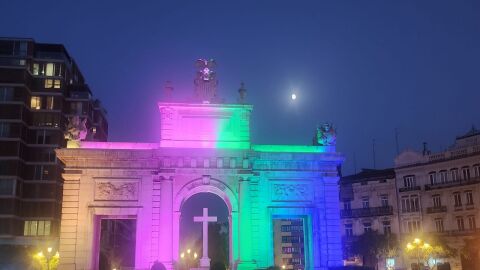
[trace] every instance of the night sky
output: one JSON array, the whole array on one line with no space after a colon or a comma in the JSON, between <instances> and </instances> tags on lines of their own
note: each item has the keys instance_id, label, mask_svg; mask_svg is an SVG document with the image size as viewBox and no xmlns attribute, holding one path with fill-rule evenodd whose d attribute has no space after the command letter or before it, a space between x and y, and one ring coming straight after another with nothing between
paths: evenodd
<instances>
[{"instance_id":1,"label":"night sky","mask_svg":"<svg viewBox=\"0 0 480 270\"><path fill-rule=\"evenodd\" d=\"M333 122L338 128L338 149L347 156L343 173L353 173L354 167L353 156L357 156L356 168L372 167L372 139L376 140L377 168L392 166L395 153L395 128L397 128L400 148L411 147L420 150L422 142L427 141L432 151L439 151L451 145L455 136L467 132L473 124L480 126L480 1L300 1L215 1L60 1L4 1L0 2L0 36L29 37L39 42L64 44L79 65L95 96L101 100L109 113L110 141L130 141L155 142L159 140L159 116L155 102L160 99L164 82L172 80L177 96L186 97L193 94L194 60L198 58L214 58L217 62L221 96L231 102L235 102L240 81L244 81L248 92L248 101L254 105L252 124L252 142L259 144L310 144L316 124L325 121ZM296 88L297 99L293 104L290 99L291 90Z\"/></svg>"}]
</instances>

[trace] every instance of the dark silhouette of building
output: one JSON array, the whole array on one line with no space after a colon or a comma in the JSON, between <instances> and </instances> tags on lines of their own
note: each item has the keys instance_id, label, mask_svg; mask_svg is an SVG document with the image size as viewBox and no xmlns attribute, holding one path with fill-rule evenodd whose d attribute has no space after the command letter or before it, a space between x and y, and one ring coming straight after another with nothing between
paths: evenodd
<instances>
[{"instance_id":1,"label":"dark silhouette of building","mask_svg":"<svg viewBox=\"0 0 480 270\"><path fill-rule=\"evenodd\" d=\"M38 43L31 39L15 38L0 38L0 246L9 251L15 250L16 247L47 245L55 246L59 234L62 197L62 166L56 158L55 149L65 147L66 143L64 132L70 118L75 115L87 120L86 125L88 132L86 140L107 141L108 125L105 112L99 100L95 100L78 67L63 45Z\"/></svg>"}]
</instances>

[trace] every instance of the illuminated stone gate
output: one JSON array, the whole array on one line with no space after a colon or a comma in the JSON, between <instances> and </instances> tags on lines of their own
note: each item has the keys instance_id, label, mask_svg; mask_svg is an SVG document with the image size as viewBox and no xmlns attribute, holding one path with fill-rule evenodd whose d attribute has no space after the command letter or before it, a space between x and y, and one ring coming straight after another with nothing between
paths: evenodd
<instances>
[{"instance_id":1,"label":"illuminated stone gate","mask_svg":"<svg viewBox=\"0 0 480 270\"><path fill-rule=\"evenodd\" d=\"M98 269L99 223L104 218L136 218L135 269L149 269L157 259L171 269L179 258L179 229L182 204L194 194L205 192L216 194L225 201L229 211L230 241L230 265L235 269L251 269L264 268L274 265L273 218L302 218L306 226L305 269L324 269L342 264L341 242L339 228L338 191L338 167L343 160L343 156L335 152L334 134L330 132L330 126L326 125L318 130L318 145L255 145L250 143L250 116L253 106L242 104L220 104L205 102L177 103L159 102L161 138L159 143L75 142L69 144L71 148L57 150L58 156L65 164L61 232L60 239L61 269Z\"/></svg>"}]
</instances>

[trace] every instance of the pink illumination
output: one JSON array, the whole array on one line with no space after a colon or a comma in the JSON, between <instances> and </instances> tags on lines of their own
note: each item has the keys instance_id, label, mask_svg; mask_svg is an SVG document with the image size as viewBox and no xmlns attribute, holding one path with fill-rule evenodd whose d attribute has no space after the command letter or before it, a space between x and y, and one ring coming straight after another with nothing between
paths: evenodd
<instances>
[{"instance_id":1,"label":"pink illumination","mask_svg":"<svg viewBox=\"0 0 480 270\"><path fill-rule=\"evenodd\" d=\"M159 148L159 144L157 143L144 143L122 142L101 142L85 141L81 141L79 147L81 149L116 149L120 150L124 149L128 150L133 149L155 149Z\"/></svg>"}]
</instances>

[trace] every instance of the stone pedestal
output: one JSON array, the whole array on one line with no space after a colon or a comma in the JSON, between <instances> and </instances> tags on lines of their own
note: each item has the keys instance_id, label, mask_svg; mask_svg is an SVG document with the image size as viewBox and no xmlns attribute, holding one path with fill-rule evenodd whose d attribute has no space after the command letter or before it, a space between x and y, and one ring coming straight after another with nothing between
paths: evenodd
<instances>
[{"instance_id":1,"label":"stone pedestal","mask_svg":"<svg viewBox=\"0 0 480 270\"><path fill-rule=\"evenodd\" d=\"M211 262L210 258L206 257L208 258L202 258L198 261L200 261L200 268L204 268L209 269L210 267L210 260Z\"/></svg>"}]
</instances>

